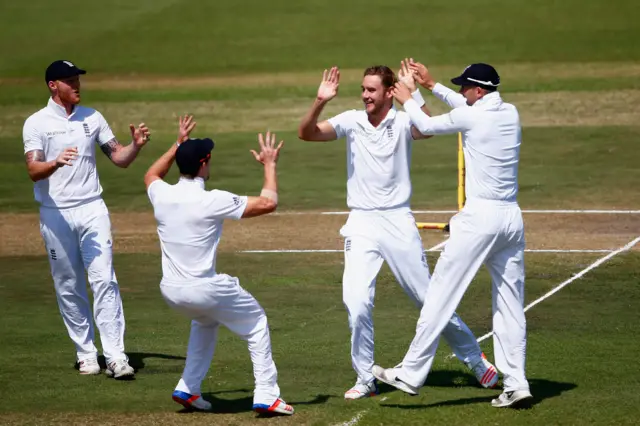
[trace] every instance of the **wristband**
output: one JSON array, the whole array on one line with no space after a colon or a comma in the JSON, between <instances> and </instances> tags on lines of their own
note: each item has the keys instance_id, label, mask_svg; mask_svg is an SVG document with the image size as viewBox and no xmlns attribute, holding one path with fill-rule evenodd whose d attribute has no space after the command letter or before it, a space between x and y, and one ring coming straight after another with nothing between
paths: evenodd
<instances>
[{"instance_id":1,"label":"wristband","mask_svg":"<svg viewBox=\"0 0 640 426\"><path fill-rule=\"evenodd\" d=\"M421 94L419 89L417 89L412 93L411 94L412 98L417 102L420 108L426 104L425 100L424 99Z\"/></svg>"},{"instance_id":2,"label":"wristband","mask_svg":"<svg viewBox=\"0 0 640 426\"><path fill-rule=\"evenodd\" d=\"M271 200L276 204L278 204L278 196L277 192L272 190L263 188L260 194L261 197L263 197L267 198Z\"/></svg>"}]
</instances>

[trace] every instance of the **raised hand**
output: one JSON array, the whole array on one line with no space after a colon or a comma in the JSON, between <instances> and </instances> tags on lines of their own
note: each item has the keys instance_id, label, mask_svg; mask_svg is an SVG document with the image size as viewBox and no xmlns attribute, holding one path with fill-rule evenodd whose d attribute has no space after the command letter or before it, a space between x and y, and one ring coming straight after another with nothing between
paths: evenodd
<instances>
[{"instance_id":1,"label":"raised hand","mask_svg":"<svg viewBox=\"0 0 640 426\"><path fill-rule=\"evenodd\" d=\"M140 123L137 128L132 124L130 124L130 128L132 141L138 149L142 147L150 140L150 132L145 123Z\"/></svg>"},{"instance_id":2,"label":"raised hand","mask_svg":"<svg viewBox=\"0 0 640 426\"><path fill-rule=\"evenodd\" d=\"M321 101L327 102L334 98L337 94L339 85L340 73L338 67L333 66L329 71L325 69L323 73L323 78L318 90L317 99Z\"/></svg>"},{"instance_id":3,"label":"raised hand","mask_svg":"<svg viewBox=\"0 0 640 426\"><path fill-rule=\"evenodd\" d=\"M258 136L258 140L260 147L260 152L258 153L254 150L250 150L256 160L257 161L265 165L272 164L276 164L278 160L279 156L280 149L281 149L285 141L280 141L276 148L276 135L271 133L267 131L265 139L261 133Z\"/></svg>"},{"instance_id":4,"label":"raised hand","mask_svg":"<svg viewBox=\"0 0 640 426\"><path fill-rule=\"evenodd\" d=\"M196 123L193 119L193 115L179 116L179 127L178 138L177 140L178 144L182 143L189 139L191 131L196 127Z\"/></svg>"},{"instance_id":5,"label":"raised hand","mask_svg":"<svg viewBox=\"0 0 640 426\"><path fill-rule=\"evenodd\" d=\"M400 82L397 82L392 89L392 93L395 99L399 102L404 105L407 100L411 99L411 94L410 90L407 86Z\"/></svg>"},{"instance_id":6,"label":"raised hand","mask_svg":"<svg viewBox=\"0 0 640 426\"><path fill-rule=\"evenodd\" d=\"M55 161L58 168L65 166L72 166L72 160L77 159L78 151L76 147L72 148L67 148L61 153L57 157Z\"/></svg>"},{"instance_id":7,"label":"raised hand","mask_svg":"<svg viewBox=\"0 0 640 426\"><path fill-rule=\"evenodd\" d=\"M415 62L411 57L409 63L409 67L412 72L413 70L414 77L418 83L427 89L432 90L436 83L429 71L427 67L423 64L419 62Z\"/></svg>"},{"instance_id":8,"label":"raised hand","mask_svg":"<svg viewBox=\"0 0 640 426\"><path fill-rule=\"evenodd\" d=\"M416 90L416 84L414 75L413 71L409 67L409 59L405 58L401 63L400 69L398 73L398 80L407 86L412 93Z\"/></svg>"}]
</instances>

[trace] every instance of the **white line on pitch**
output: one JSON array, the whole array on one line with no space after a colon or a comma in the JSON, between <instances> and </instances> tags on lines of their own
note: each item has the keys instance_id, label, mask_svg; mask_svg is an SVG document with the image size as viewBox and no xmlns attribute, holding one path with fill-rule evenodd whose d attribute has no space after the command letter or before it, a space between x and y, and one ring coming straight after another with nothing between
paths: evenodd
<instances>
[{"instance_id":1,"label":"white line on pitch","mask_svg":"<svg viewBox=\"0 0 640 426\"><path fill-rule=\"evenodd\" d=\"M322 250L310 249L285 249L279 250L246 250L240 251L237 253L267 254L296 253L342 253L343 249L326 249ZM526 249L525 252L532 253L610 253L614 250L606 249ZM441 252L442 250L441 246L445 246L446 242L445 240L437 245L425 251L428 252Z\"/></svg>"},{"instance_id":2,"label":"white line on pitch","mask_svg":"<svg viewBox=\"0 0 640 426\"><path fill-rule=\"evenodd\" d=\"M443 241L427 250L428 252L435 251L442 249L446 244L448 242L448 238Z\"/></svg>"},{"instance_id":3,"label":"white line on pitch","mask_svg":"<svg viewBox=\"0 0 640 426\"><path fill-rule=\"evenodd\" d=\"M362 417L367 411L368 410L366 410L358 412L351 420L350 420L346 422L339 424L339 426L353 426L357 424Z\"/></svg>"},{"instance_id":4,"label":"white line on pitch","mask_svg":"<svg viewBox=\"0 0 640 426\"><path fill-rule=\"evenodd\" d=\"M564 209L555 210L551 209L547 210L531 210L525 209L522 213L529 214L640 214L640 210L629 210L581 209L572 210L568 209ZM274 214L277 215L313 215L317 214L324 215L348 215L350 211L325 211L321 212L313 211L285 211ZM457 210L416 210L411 213L418 214L454 214L458 212Z\"/></svg>"},{"instance_id":5,"label":"white line on pitch","mask_svg":"<svg viewBox=\"0 0 640 426\"><path fill-rule=\"evenodd\" d=\"M574 281L582 277L590 271L596 268L615 256L621 253L629 250L639 242L640 242L640 237L637 237L626 245L616 250L597 260L586 268L565 281L561 283L545 294L527 305L524 309L525 312L529 310L538 304L547 299ZM477 339L479 343L487 339L493 335L493 330ZM455 357L455 354L450 354L447 358L449 359Z\"/></svg>"}]
</instances>

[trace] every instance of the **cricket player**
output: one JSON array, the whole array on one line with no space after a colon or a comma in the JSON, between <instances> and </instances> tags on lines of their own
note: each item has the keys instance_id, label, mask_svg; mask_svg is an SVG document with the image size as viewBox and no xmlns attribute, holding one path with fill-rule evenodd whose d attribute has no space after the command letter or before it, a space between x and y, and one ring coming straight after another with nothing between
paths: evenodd
<instances>
[{"instance_id":1,"label":"cricket player","mask_svg":"<svg viewBox=\"0 0 640 426\"><path fill-rule=\"evenodd\" d=\"M448 114L430 117L423 112L406 87L396 84L392 92L395 98L402 103L412 122L423 135L435 135L462 132L466 172L466 205L450 222L450 238L436 265L418 321L416 334L400 367L387 369L374 365L373 373L377 378L410 394L416 394L425 381L432 365L441 332L449 326L448 319L454 312L469 285L483 263L488 267L493 283L492 300L495 362L503 374L504 392L491 402L493 407L507 407L517 405L532 397L525 374L526 323L523 306L524 298L524 250L525 244L522 214L516 199L519 156L521 141L521 128L517 107L503 101L497 89L500 83L499 75L493 67L487 64L479 63L468 66L461 75L451 80L453 84L460 86L459 94L435 82L426 67L418 63L411 63L410 67L419 82L454 109Z\"/></svg>"},{"instance_id":2,"label":"cricket player","mask_svg":"<svg viewBox=\"0 0 640 426\"><path fill-rule=\"evenodd\" d=\"M266 314L254 297L241 287L237 278L216 271L216 255L224 220L254 217L274 212L278 204L276 165L283 142L276 146L274 134L259 135L260 153L252 152L256 160L264 165L264 184L260 197L240 196L221 190L205 191L205 182L209 177L211 152L215 143L210 139L189 139L189 135L195 125L192 116L180 118L179 140L149 168L144 179L157 223L162 255L162 279L160 285L162 295L168 305L192 320L185 368L172 396L175 401L189 409L210 410L212 405L201 397L201 384L212 362L219 326L224 326L247 341L255 378L253 409L259 413L291 415L295 410L280 398L276 367L272 357L270 337ZM179 182L172 185L163 180L175 159L180 172Z\"/></svg>"},{"instance_id":3,"label":"cricket player","mask_svg":"<svg viewBox=\"0 0 640 426\"><path fill-rule=\"evenodd\" d=\"M385 260L400 285L418 307L422 306L430 279L430 275L420 236L410 208L411 185L410 178L411 141L425 137L411 124L408 114L394 109L392 92L396 78L394 72L386 66L373 66L365 70L362 82L362 96L365 110L350 110L318 123L318 119L326 104L338 94L339 70L335 66L329 71L325 70L315 101L299 126L299 138L306 141L326 142L346 137L347 149L347 202L350 212L347 222L340 231L345 240L344 245L343 301L346 307L351 335L351 359L357 378L355 385L344 393L345 399L360 399L377 393L377 386L372 371L374 360L374 334L372 316L376 278ZM474 336L464 322L452 311L445 320L444 336L459 359L472 369L483 387L493 387L498 379L497 370L484 357ZM415 86L407 64L403 63L401 78L408 84ZM415 91L417 98L421 92Z\"/></svg>"},{"instance_id":4,"label":"cricket player","mask_svg":"<svg viewBox=\"0 0 640 426\"><path fill-rule=\"evenodd\" d=\"M125 168L134 161L140 150L149 140L150 132L143 122L136 128L130 124L132 143L125 147L118 142L103 116L96 110L78 105L81 99L79 75L87 73L69 61L59 60L50 64L45 73L45 81L51 94L47 106L30 116L24 124L23 135L25 158L29 176L33 180L35 199L40 205L40 230L46 247L60 311L69 335L75 346L80 375L94 375L100 373L94 337L94 327L86 288L85 269L93 295L93 312L107 365L106 374L117 379L130 378L135 374L124 351L125 322L121 297L113 266L111 225L108 210L101 196L102 190L96 168L96 145L102 150L116 166Z\"/></svg>"}]
</instances>

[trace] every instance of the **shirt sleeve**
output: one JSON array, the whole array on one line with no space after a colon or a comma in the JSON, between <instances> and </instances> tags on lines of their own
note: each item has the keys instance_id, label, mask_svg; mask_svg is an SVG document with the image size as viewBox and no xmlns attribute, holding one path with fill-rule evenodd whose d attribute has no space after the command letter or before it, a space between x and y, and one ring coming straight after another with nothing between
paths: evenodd
<instances>
[{"instance_id":1,"label":"shirt sleeve","mask_svg":"<svg viewBox=\"0 0 640 426\"><path fill-rule=\"evenodd\" d=\"M97 141L100 146L110 141L115 138L115 136L112 131L109 125L105 119L102 114L96 111L98 122L98 128L99 128L98 132Z\"/></svg>"},{"instance_id":2,"label":"shirt sleeve","mask_svg":"<svg viewBox=\"0 0 640 426\"><path fill-rule=\"evenodd\" d=\"M210 192L209 204L207 207L212 216L223 219L229 219L240 220L246 208L248 200L248 196L240 196L226 191L214 190Z\"/></svg>"},{"instance_id":3,"label":"shirt sleeve","mask_svg":"<svg viewBox=\"0 0 640 426\"><path fill-rule=\"evenodd\" d=\"M412 123L422 134L427 135L450 134L468 130L470 121L469 114L469 108L456 108L449 113L432 117L427 116L413 99L409 99L404 105L405 111L408 113Z\"/></svg>"},{"instance_id":4,"label":"shirt sleeve","mask_svg":"<svg viewBox=\"0 0 640 426\"><path fill-rule=\"evenodd\" d=\"M464 96L445 86L439 83L436 83L432 91L433 94L439 99L444 102L452 108L457 108L467 106Z\"/></svg>"},{"instance_id":5,"label":"shirt sleeve","mask_svg":"<svg viewBox=\"0 0 640 426\"><path fill-rule=\"evenodd\" d=\"M170 185L161 179L157 179L150 184L147 189L147 194L152 204L153 205L157 200L159 196L163 189L164 189Z\"/></svg>"},{"instance_id":6,"label":"shirt sleeve","mask_svg":"<svg viewBox=\"0 0 640 426\"><path fill-rule=\"evenodd\" d=\"M346 111L342 113L331 118L327 120L333 127L336 132L337 140L346 136L348 131L352 126L352 111Z\"/></svg>"},{"instance_id":7,"label":"shirt sleeve","mask_svg":"<svg viewBox=\"0 0 640 426\"><path fill-rule=\"evenodd\" d=\"M44 147L42 135L37 129L34 124L32 120L27 120L23 127L23 133L24 153L35 150L40 150L44 151Z\"/></svg>"}]
</instances>

